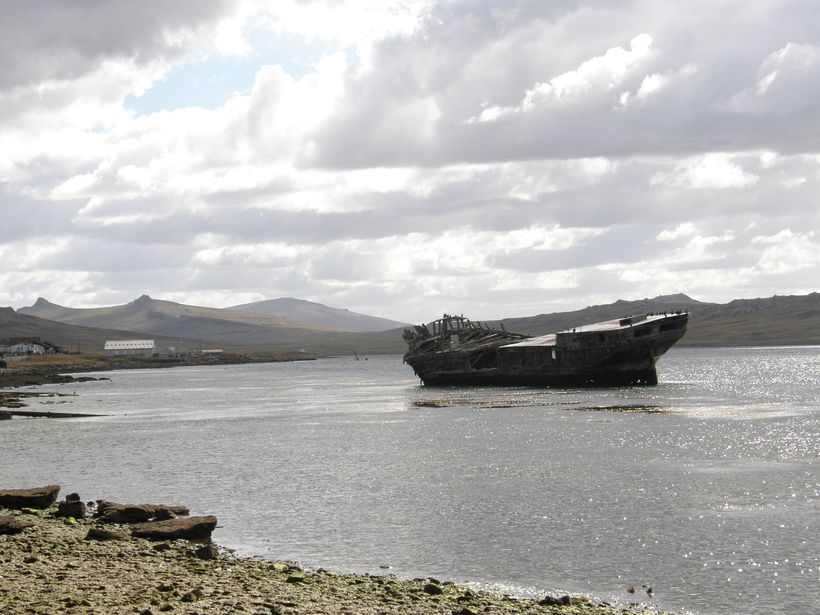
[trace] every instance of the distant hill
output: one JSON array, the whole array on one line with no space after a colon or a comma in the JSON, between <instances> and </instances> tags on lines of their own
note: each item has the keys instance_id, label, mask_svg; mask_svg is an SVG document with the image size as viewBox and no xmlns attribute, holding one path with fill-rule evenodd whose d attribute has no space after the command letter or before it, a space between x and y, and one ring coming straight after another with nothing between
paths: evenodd
<instances>
[{"instance_id":1,"label":"distant hill","mask_svg":"<svg viewBox=\"0 0 820 615\"><path fill-rule=\"evenodd\" d=\"M661 296L655 298L632 301L620 300L612 304L593 306L576 311L540 315L526 318L514 318L501 321L508 330L534 335L568 329L574 326L641 313L670 311L680 309L687 310L690 314L688 331L678 343L679 346L743 346L766 345L801 345L820 344L820 293L812 293L804 296L776 296L769 298L732 301L726 304L700 302L682 294Z\"/></svg>"},{"instance_id":2,"label":"distant hill","mask_svg":"<svg viewBox=\"0 0 820 615\"><path fill-rule=\"evenodd\" d=\"M71 325L132 331L131 336L180 338L193 341L193 346L216 346L235 351L288 350L304 350L317 354L352 354L356 352L402 352L401 333L359 333L294 323L280 316L244 310L200 307L153 299L144 295L130 303L112 307L76 309L60 306L41 298L32 306L19 309L18 313Z\"/></svg>"},{"instance_id":3,"label":"distant hill","mask_svg":"<svg viewBox=\"0 0 820 615\"><path fill-rule=\"evenodd\" d=\"M248 311L279 316L284 318L291 322L311 327L318 327L357 332L379 332L406 326L407 323L357 313L344 309L329 307L319 303L293 298L279 298L234 306L226 309Z\"/></svg>"},{"instance_id":4,"label":"distant hill","mask_svg":"<svg viewBox=\"0 0 820 615\"><path fill-rule=\"evenodd\" d=\"M99 308L68 308L51 303L43 298L38 298L34 305L18 309L19 313L76 325L113 328L161 334L168 332L180 336L180 325L188 327L199 320L224 321L228 324L270 327L291 327L296 325L278 316L247 313L235 313L221 309L185 305L169 301L159 300L144 295L131 302L123 305Z\"/></svg>"},{"instance_id":5,"label":"distant hill","mask_svg":"<svg viewBox=\"0 0 820 615\"><path fill-rule=\"evenodd\" d=\"M681 341L684 345L713 346L727 346L816 345L820 344L820 292L801 296L775 296L770 298L735 300L725 304L706 304L693 310L688 332Z\"/></svg>"},{"instance_id":6,"label":"distant hill","mask_svg":"<svg viewBox=\"0 0 820 615\"><path fill-rule=\"evenodd\" d=\"M341 330L341 323L319 317L344 311L296 300L287 300L296 312L315 309L320 326L294 322L281 314L289 304L279 302L279 314L252 311L246 306L220 309L191 306L143 297L124 305L90 309L65 308L40 299L32 306L15 312L9 308L0 310L0 337L38 336L64 346L78 343L82 346L101 348L104 339L155 338L161 345L173 345L188 349L200 346L214 346L240 352L251 352L304 350L316 355L402 353L407 349L401 337L403 326L380 331L359 331ZM802 296L777 296L763 299L737 300L724 304L701 302L682 294L587 307L581 310L494 321L503 323L508 330L533 335L565 330L577 326L639 313L688 310L691 315L688 331L678 345L685 346L820 345L820 293ZM370 321L392 324L396 321L375 319Z\"/></svg>"},{"instance_id":7,"label":"distant hill","mask_svg":"<svg viewBox=\"0 0 820 615\"><path fill-rule=\"evenodd\" d=\"M16 312L11 308L0 308L0 338L19 337L38 337L61 347L66 351L98 352L102 354L104 341L132 339L143 337L132 332L119 330L77 326L44 319ZM161 336L155 339L159 348L179 343L180 339Z\"/></svg>"},{"instance_id":8,"label":"distant hill","mask_svg":"<svg viewBox=\"0 0 820 615\"><path fill-rule=\"evenodd\" d=\"M619 300L614 303L587 307L580 310L537 315L538 316L505 319L501 321L508 330L531 335L539 335L569 329L576 326L614 319L641 313L671 311L680 309L692 312L695 307L701 305L706 305L683 294L677 294L633 301Z\"/></svg>"}]
</instances>

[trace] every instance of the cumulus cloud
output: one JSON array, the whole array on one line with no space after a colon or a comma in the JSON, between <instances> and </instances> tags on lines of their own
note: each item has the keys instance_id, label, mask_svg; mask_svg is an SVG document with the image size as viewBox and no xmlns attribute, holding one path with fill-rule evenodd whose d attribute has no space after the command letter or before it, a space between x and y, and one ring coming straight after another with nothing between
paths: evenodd
<instances>
[{"instance_id":1,"label":"cumulus cloud","mask_svg":"<svg viewBox=\"0 0 820 615\"><path fill-rule=\"evenodd\" d=\"M631 107L639 107L647 104L666 94L675 91L679 92L686 87L687 79L697 73L698 69L695 65L689 64L681 68L670 70L663 73L653 73L644 77L636 91L624 91L619 98L619 105L624 108Z\"/></svg>"},{"instance_id":2,"label":"cumulus cloud","mask_svg":"<svg viewBox=\"0 0 820 615\"><path fill-rule=\"evenodd\" d=\"M672 229L665 229L656 237L660 241L674 241L683 238L689 237L693 235L697 232L697 227L691 222L685 222Z\"/></svg>"},{"instance_id":3,"label":"cumulus cloud","mask_svg":"<svg viewBox=\"0 0 820 615\"><path fill-rule=\"evenodd\" d=\"M604 54L585 61L575 70L569 71L552 78L548 82L536 84L526 92L519 104L513 107L500 107L494 106L483 109L479 116L468 118L467 123L497 121L511 114L527 113L539 107L548 107L552 105L568 105L577 104L579 100L586 96L610 92L617 87L632 70L651 54L652 37L644 32L632 39L628 50L621 47L611 48ZM649 79L658 77L653 75L644 79L644 83Z\"/></svg>"},{"instance_id":4,"label":"cumulus cloud","mask_svg":"<svg viewBox=\"0 0 820 615\"><path fill-rule=\"evenodd\" d=\"M729 155L721 153L714 153L682 161L675 165L675 169L668 173L659 173L650 178L650 184L656 186L665 186L677 188L712 188L716 189L739 188L747 187L756 183L759 178L756 174L745 172Z\"/></svg>"},{"instance_id":5,"label":"cumulus cloud","mask_svg":"<svg viewBox=\"0 0 820 615\"><path fill-rule=\"evenodd\" d=\"M769 54L762 63L757 73L757 80L753 87L736 94L730 98L726 106L731 112L781 116L794 113L810 112L820 104L820 46L816 45L788 42L785 46Z\"/></svg>"},{"instance_id":6,"label":"cumulus cloud","mask_svg":"<svg viewBox=\"0 0 820 615\"><path fill-rule=\"evenodd\" d=\"M764 247L759 259L759 268L766 273L790 273L815 267L820 263L820 242L813 231L805 233L794 232L789 229L784 229L775 235L754 237L751 242Z\"/></svg>"}]
</instances>

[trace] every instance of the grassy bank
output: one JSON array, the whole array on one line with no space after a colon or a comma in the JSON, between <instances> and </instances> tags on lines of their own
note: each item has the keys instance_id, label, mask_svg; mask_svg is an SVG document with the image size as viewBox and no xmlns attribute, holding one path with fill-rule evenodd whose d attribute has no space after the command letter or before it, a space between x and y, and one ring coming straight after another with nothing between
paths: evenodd
<instances>
[{"instance_id":1,"label":"grassy bank","mask_svg":"<svg viewBox=\"0 0 820 615\"><path fill-rule=\"evenodd\" d=\"M579 598L562 598L574 604L539 604L542 600L509 598L474 591L466 587L433 579L399 580L388 575L372 576L343 575L323 570L307 571L294 564L236 557L225 549L207 548L182 540L158 542L138 538L112 541L86 540L89 528L98 527L121 530L128 528L91 519L59 519L54 516L56 505L47 510L22 512L0 509L0 513L33 524L19 533L0 537L0 613L135 613L145 615L160 613L364 614L501 614L524 613L598 615L648 612L645 604L626 611L607 605L593 605Z\"/></svg>"}]
</instances>

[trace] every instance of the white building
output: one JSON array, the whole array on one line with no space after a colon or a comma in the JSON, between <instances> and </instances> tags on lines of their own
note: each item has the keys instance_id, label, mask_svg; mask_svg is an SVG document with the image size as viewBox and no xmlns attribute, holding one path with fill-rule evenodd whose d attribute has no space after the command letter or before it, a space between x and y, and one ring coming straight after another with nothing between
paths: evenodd
<instances>
[{"instance_id":1,"label":"white building","mask_svg":"<svg viewBox=\"0 0 820 615\"><path fill-rule=\"evenodd\" d=\"M0 339L0 354L16 356L35 355L45 354L46 348L40 337L12 337L8 338Z\"/></svg>"},{"instance_id":2,"label":"white building","mask_svg":"<svg viewBox=\"0 0 820 615\"><path fill-rule=\"evenodd\" d=\"M19 343L7 346L6 352L12 355L37 355L45 353L45 348L40 344L35 342L33 343Z\"/></svg>"},{"instance_id":3,"label":"white building","mask_svg":"<svg viewBox=\"0 0 820 615\"><path fill-rule=\"evenodd\" d=\"M104 347L104 352L105 356L131 356L152 357L156 352L155 340L117 340L115 341L106 341Z\"/></svg>"}]
</instances>

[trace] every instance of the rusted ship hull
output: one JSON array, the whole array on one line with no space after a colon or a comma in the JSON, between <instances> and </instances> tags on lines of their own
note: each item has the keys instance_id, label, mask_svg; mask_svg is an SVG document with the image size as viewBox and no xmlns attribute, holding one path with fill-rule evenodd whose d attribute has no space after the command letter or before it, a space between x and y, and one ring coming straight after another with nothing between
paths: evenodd
<instances>
[{"instance_id":1,"label":"rusted ship hull","mask_svg":"<svg viewBox=\"0 0 820 615\"><path fill-rule=\"evenodd\" d=\"M474 325L465 319L448 317L434 323L432 332L427 327L404 333L410 349L404 358L424 384L430 386L466 385L475 386L533 386L544 387L657 385L656 361L685 333L688 320L687 313L643 315L599 323L540 337L528 337Z\"/></svg>"}]
</instances>

